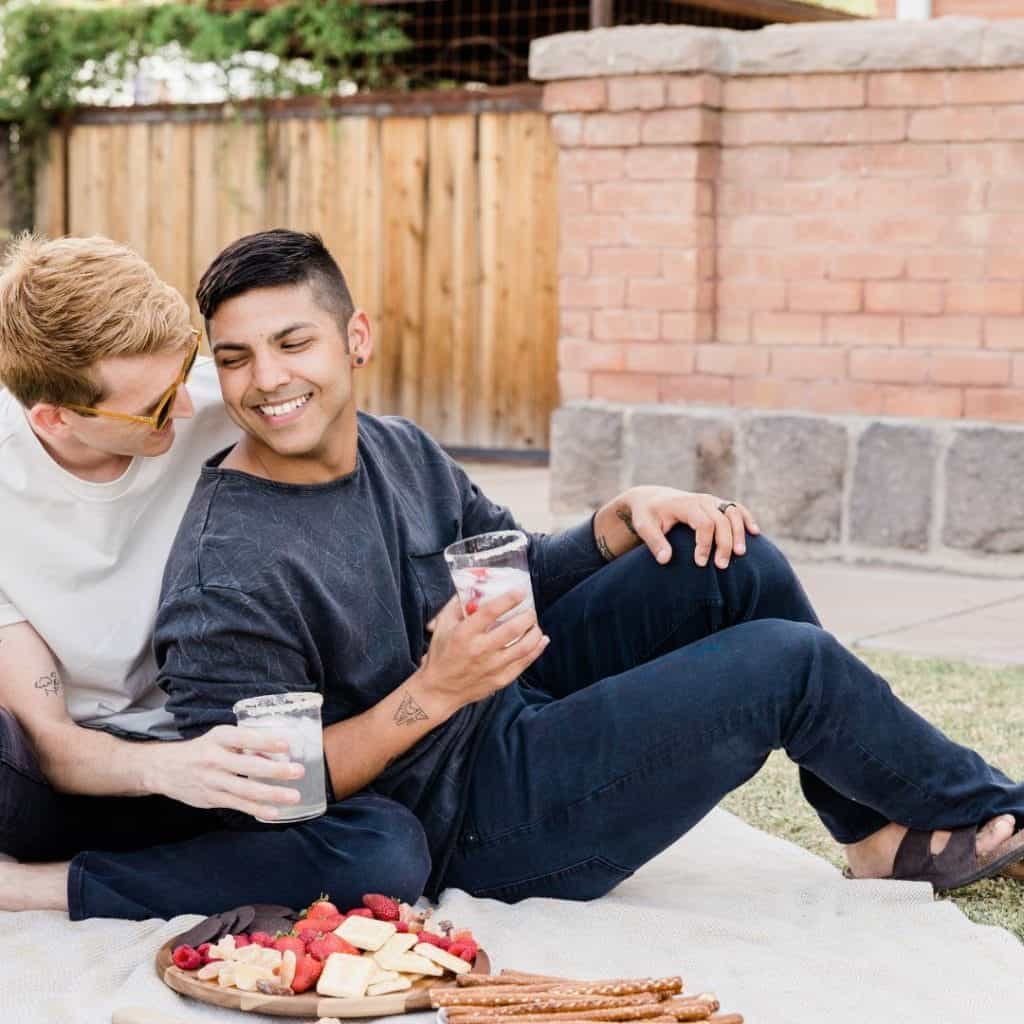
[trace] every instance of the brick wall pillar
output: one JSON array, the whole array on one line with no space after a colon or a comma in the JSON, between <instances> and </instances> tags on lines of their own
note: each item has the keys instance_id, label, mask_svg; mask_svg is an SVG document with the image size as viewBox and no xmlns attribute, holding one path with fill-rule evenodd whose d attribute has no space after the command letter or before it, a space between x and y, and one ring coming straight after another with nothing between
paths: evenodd
<instances>
[{"instance_id":1,"label":"brick wall pillar","mask_svg":"<svg viewBox=\"0 0 1024 1024\"><path fill-rule=\"evenodd\" d=\"M543 81L560 159L561 304L560 375L563 401L552 430L552 502L559 515L590 509L626 485L659 481L741 495L775 536L827 548L829 554L1024 573L1024 21L953 20L780 25L753 32L641 26L555 36L533 43L530 74ZM901 509L901 530L871 519L877 508ZM986 508L984 535L969 527L972 501Z\"/></svg>"},{"instance_id":2,"label":"brick wall pillar","mask_svg":"<svg viewBox=\"0 0 1024 1024\"><path fill-rule=\"evenodd\" d=\"M562 313L559 356L563 399L594 397L625 401L668 401L703 396L708 400L724 397L699 373L698 352L713 337L715 260L714 179L717 173L721 84L718 76L702 74L683 77L641 76L553 83L545 91L545 108L552 112L554 133L560 146L560 280Z\"/></svg>"}]
</instances>

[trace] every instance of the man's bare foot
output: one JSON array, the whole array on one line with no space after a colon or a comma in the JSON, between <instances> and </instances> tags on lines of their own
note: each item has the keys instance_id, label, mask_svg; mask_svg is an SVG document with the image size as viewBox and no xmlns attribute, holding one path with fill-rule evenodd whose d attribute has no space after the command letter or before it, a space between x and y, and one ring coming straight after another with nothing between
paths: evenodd
<instances>
[{"instance_id":1,"label":"man's bare foot","mask_svg":"<svg viewBox=\"0 0 1024 1024\"><path fill-rule=\"evenodd\" d=\"M0 910L14 911L27 910L68 910L67 889L69 863L39 864L22 864L6 860L0 863Z\"/></svg>"},{"instance_id":2,"label":"man's bare foot","mask_svg":"<svg viewBox=\"0 0 1024 1024\"><path fill-rule=\"evenodd\" d=\"M853 876L859 878L883 878L891 876L898 847L908 829L895 823L891 823L864 840L846 847L847 860ZM987 854L1010 838L1017 828L1014 815L1002 815L991 820L977 831L976 851L980 855ZM934 831L930 848L933 855L941 853L949 840L951 833L947 831Z\"/></svg>"}]
</instances>

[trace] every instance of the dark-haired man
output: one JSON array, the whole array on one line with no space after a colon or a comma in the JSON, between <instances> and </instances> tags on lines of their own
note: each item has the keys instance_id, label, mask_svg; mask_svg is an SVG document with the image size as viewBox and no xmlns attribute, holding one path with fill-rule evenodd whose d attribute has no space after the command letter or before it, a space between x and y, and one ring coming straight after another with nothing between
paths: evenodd
<instances>
[{"instance_id":1,"label":"dark-haired man","mask_svg":"<svg viewBox=\"0 0 1024 1024\"><path fill-rule=\"evenodd\" d=\"M358 413L351 377L373 354L370 323L352 304L343 276L316 236L276 230L240 239L215 258L197 289L228 412L245 433L238 445L206 463L168 561L154 641L168 705L186 736L229 720L234 700L267 692L318 691L324 695L325 749L335 797L372 793L401 802L423 823L432 854L431 894L448 885L511 902L535 895L587 900L602 895L689 829L727 793L756 772L772 749L784 748L801 767L804 792L860 876L920 878L950 889L995 873L1024 854L1024 789L918 717L892 694L887 684L822 630L787 562L753 529L747 510L720 499L651 487L627 490L583 524L558 535L530 537L529 556L536 611L495 625L524 595L510 594L462 617L441 552L458 537L516 526L511 515L488 500L430 438L408 421Z\"/></svg>"},{"instance_id":2,"label":"dark-haired man","mask_svg":"<svg viewBox=\"0 0 1024 1024\"><path fill-rule=\"evenodd\" d=\"M73 919L98 916L139 918L221 910L253 901L304 906L326 888L341 902L356 902L366 887L417 898L428 873L424 831L406 807L376 796L353 799L316 822L259 833L251 815L266 816L299 796L293 788L267 783L297 778L302 766L254 756L288 749L283 736L226 725L182 743L156 683L152 632L164 562L202 461L239 436L224 413L210 360L197 358L199 343L186 303L138 254L104 237L43 240L26 235L10 245L0 271L0 504L0 894L0 910L66 909Z\"/></svg>"}]
</instances>

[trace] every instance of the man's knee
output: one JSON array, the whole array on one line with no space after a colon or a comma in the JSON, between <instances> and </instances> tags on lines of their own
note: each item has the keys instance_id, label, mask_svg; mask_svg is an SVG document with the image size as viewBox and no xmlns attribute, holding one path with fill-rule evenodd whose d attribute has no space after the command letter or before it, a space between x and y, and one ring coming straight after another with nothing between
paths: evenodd
<instances>
[{"instance_id":1,"label":"man's knee","mask_svg":"<svg viewBox=\"0 0 1024 1024\"><path fill-rule=\"evenodd\" d=\"M330 806L328 814L343 813L351 829L350 838L356 838L359 884L359 895L371 892L385 893L410 903L415 902L422 894L431 870L431 859L425 832L417 817L405 807L389 799L374 795L364 795Z\"/></svg>"}]
</instances>

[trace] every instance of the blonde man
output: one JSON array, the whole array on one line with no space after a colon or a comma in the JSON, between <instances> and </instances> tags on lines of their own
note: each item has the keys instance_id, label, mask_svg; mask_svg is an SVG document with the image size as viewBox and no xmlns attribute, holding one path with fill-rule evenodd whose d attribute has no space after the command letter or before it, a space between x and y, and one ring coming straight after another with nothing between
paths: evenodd
<instances>
[{"instance_id":1,"label":"blonde man","mask_svg":"<svg viewBox=\"0 0 1024 1024\"><path fill-rule=\"evenodd\" d=\"M224 821L253 828L250 816L271 817L298 793L260 780L297 778L302 767L242 753L287 749L279 740L227 726L194 741L146 742L180 739L156 682L151 637L165 559L204 459L236 441L238 432L224 413L213 365L198 356L199 340L184 300L132 251L103 237L44 240L26 235L11 246L0 274L0 434L0 853L17 860L0 864L0 909L68 909L73 919L91 916L143 917L214 911L256 900L299 905L312 900L339 870L359 885L416 897L426 875L425 844L411 815L385 803L349 806L322 825L251 835L224 830ZM350 842L351 836L385 835L391 825L404 863L389 875L381 850ZM353 872L354 856L382 866L382 877ZM308 856L333 849L338 854L329 872ZM210 883L229 869L232 885Z\"/></svg>"}]
</instances>

